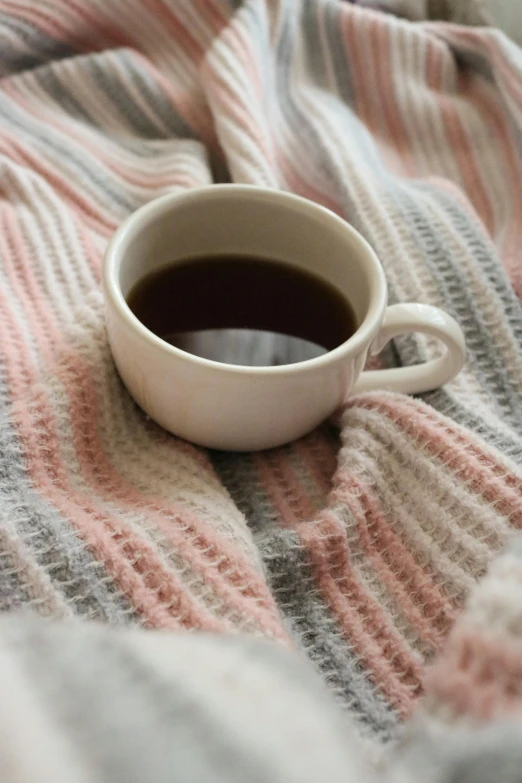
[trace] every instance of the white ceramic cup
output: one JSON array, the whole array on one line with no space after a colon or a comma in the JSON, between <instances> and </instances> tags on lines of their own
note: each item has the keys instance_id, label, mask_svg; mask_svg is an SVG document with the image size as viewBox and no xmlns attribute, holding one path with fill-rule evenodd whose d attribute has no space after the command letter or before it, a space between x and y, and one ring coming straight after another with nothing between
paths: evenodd
<instances>
[{"instance_id":1,"label":"white ceramic cup","mask_svg":"<svg viewBox=\"0 0 522 783\"><path fill-rule=\"evenodd\" d=\"M414 394L433 389L453 379L463 366L465 351L464 337L456 321L440 309L422 304L400 304L387 307L386 279L376 254L360 234L335 214L309 201L287 193L243 185L217 185L165 195L139 209L118 228L106 251L103 274L108 338L118 371L134 399L152 419L174 434L203 446L229 450L256 450L281 445L309 432L336 410L349 394L378 388ZM332 284L351 302L358 322L357 332L339 347L319 357L294 364L265 367L236 366L203 359L172 346L147 329L130 310L125 300L133 286L148 272L180 259L222 253L244 254L278 260L311 272ZM362 372L368 355L377 354L394 335L415 330L441 339L446 349L442 356L417 366Z\"/></svg>"}]
</instances>

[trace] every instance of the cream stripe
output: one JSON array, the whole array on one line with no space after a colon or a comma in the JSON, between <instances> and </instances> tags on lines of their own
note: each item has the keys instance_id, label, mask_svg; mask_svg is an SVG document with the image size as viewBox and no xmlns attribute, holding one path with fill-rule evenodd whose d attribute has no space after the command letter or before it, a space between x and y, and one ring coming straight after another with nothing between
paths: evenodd
<instances>
[{"instance_id":1,"label":"cream stripe","mask_svg":"<svg viewBox=\"0 0 522 783\"><path fill-rule=\"evenodd\" d=\"M398 498L402 495L414 504L413 513L418 519L418 525L423 526L426 518L431 517L443 541L447 532L468 549L468 553L487 559L490 549L483 541L487 536L498 535L497 549L505 541L509 528L508 521L503 514L499 514L493 506L474 493L467 490L465 483L423 449L422 443L407 437L399 427L395 427L384 414L354 407L345 419L347 430L343 430L343 439L352 438L367 450L359 458L359 451L349 445L347 451L352 460L365 459L372 455L379 470L387 469L387 481L392 479L391 486L396 486ZM456 521L454 504L466 513L460 520ZM452 502L446 515L442 504L444 500ZM452 442L448 437L445 441L449 447ZM432 495L428 489L436 490ZM355 424L357 431L351 429ZM402 459L396 458L400 454Z\"/></svg>"}]
</instances>

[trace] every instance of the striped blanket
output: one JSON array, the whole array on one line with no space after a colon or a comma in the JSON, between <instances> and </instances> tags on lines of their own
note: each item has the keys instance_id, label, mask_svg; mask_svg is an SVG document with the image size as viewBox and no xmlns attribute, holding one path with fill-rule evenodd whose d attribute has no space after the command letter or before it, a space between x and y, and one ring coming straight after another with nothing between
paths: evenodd
<instances>
[{"instance_id":1,"label":"striped blanket","mask_svg":"<svg viewBox=\"0 0 522 783\"><path fill-rule=\"evenodd\" d=\"M522 708L522 548L513 533L522 526L522 51L499 32L438 22L412 22L336 0L0 0L0 608L31 617L5 617L0 624L0 766L17 781L358 781L374 774L401 780L465 780L515 780L522 730L515 721ZM451 385L417 399L383 392L354 397L332 422L285 448L254 454L204 452L163 432L138 410L117 376L107 347L100 282L101 257L108 238L125 216L154 197L175 190L228 180L290 190L334 210L368 238L384 265L392 301L420 301L445 308L466 332L468 365ZM431 358L439 346L421 335L397 339L381 363L399 366ZM150 629L205 631L213 634L156 634ZM379 769L363 770L366 752Z\"/></svg>"}]
</instances>

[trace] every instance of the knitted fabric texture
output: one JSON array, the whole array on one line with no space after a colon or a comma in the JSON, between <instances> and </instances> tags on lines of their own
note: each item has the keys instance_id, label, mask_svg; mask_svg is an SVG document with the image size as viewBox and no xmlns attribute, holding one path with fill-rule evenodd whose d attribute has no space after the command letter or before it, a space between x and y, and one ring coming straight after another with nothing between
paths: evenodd
<instances>
[{"instance_id":1,"label":"knitted fabric texture","mask_svg":"<svg viewBox=\"0 0 522 783\"><path fill-rule=\"evenodd\" d=\"M374 748L396 737L415 711L424 734L403 753L409 759L451 720L456 726L510 720L520 713L522 691L520 593L522 570L516 544L485 573L522 524L522 221L522 51L498 31L433 22L413 22L338 0L38 0L0 0L0 608L13 611L23 606L54 620L94 620L112 626L247 634L268 639L306 658L349 717L355 733ZM280 449L247 455L203 451L165 433L136 407L118 378L107 347L100 282L101 255L112 232L131 211L163 193L229 180L291 191L332 209L361 232L376 250L387 275L391 302L416 301L443 307L459 321L469 346L467 366L452 384L418 399L382 392L353 397L336 418L308 436ZM417 333L398 338L380 359L384 366L408 365L435 357L441 346Z\"/></svg>"}]
</instances>

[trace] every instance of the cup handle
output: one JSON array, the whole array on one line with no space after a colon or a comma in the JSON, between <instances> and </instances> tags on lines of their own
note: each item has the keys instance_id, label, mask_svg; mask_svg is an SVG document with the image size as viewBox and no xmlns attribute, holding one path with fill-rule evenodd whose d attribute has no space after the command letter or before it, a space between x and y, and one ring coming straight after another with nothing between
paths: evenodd
<instances>
[{"instance_id":1,"label":"cup handle","mask_svg":"<svg viewBox=\"0 0 522 783\"><path fill-rule=\"evenodd\" d=\"M390 340L401 333L415 331L433 336L441 340L446 346L446 350L442 356L418 365L399 368L362 372L351 393L358 393L379 389L410 394L421 393L438 388L453 379L461 370L465 361L465 341L461 328L451 316L438 308L422 304L407 303L389 306L386 310L382 326L370 349L370 355L377 355Z\"/></svg>"}]
</instances>

